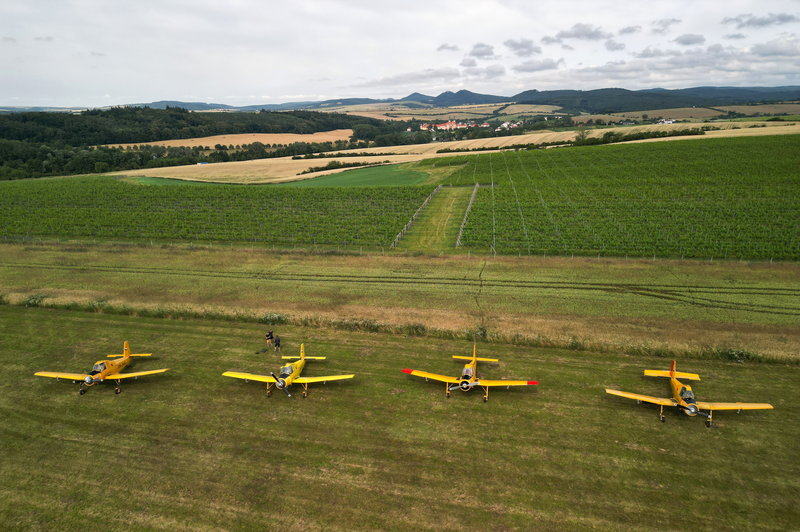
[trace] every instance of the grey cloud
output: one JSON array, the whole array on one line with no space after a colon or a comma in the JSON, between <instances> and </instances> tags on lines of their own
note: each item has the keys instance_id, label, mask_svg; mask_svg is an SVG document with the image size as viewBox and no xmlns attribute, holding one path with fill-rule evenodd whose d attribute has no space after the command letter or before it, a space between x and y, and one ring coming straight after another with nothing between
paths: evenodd
<instances>
[{"instance_id":1,"label":"grey cloud","mask_svg":"<svg viewBox=\"0 0 800 532\"><path fill-rule=\"evenodd\" d=\"M541 47L535 45L533 41L529 39L522 38L518 40L509 39L502 44L511 49L514 54L520 57L529 57L534 54L538 54L542 53Z\"/></svg>"},{"instance_id":2,"label":"grey cloud","mask_svg":"<svg viewBox=\"0 0 800 532\"><path fill-rule=\"evenodd\" d=\"M446 43L441 45L437 48L437 51L459 51L459 47L456 45L451 45Z\"/></svg>"},{"instance_id":3,"label":"grey cloud","mask_svg":"<svg viewBox=\"0 0 800 532\"><path fill-rule=\"evenodd\" d=\"M494 58L494 47L483 43L476 43L468 55L474 57L485 59Z\"/></svg>"},{"instance_id":4,"label":"grey cloud","mask_svg":"<svg viewBox=\"0 0 800 532\"><path fill-rule=\"evenodd\" d=\"M618 33L620 35L624 35L637 33L642 31L642 27L640 26L627 26L627 27L620 29Z\"/></svg>"},{"instance_id":5,"label":"grey cloud","mask_svg":"<svg viewBox=\"0 0 800 532\"><path fill-rule=\"evenodd\" d=\"M556 69L560 66L564 66L566 61L562 58L557 61L552 59L536 60L528 60L511 68L516 72L536 72Z\"/></svg>"},{"instance_id":6,"label":"grey cloud","mask_svg":"<svg viewBox=\"0 0 800 532\"><path fill-rule=\"evenodd\" d=\"M92 51L90 54L91 56L98 57L104 57L108 55L105 53Z\"/></svg>"},{"instance_id":7,"label":"grey cloud","mask_svg":"<svg viewBox=\"0 0 800 532\"><path fill-rule=\"evenodd\" d=\"M562 44L561 48L565 50L571 51L575 50L573 49L575 48L567 44Z\"/></svg>"},{"instance_id":8,"label":"grey cloud","mask_svg":"<svg viewBox=\"0 0 800 532\"><path fill-rule=\"evenodd\" d=\"M463 71L467 76L484 78L487 79L495 78L501 76L505 74L505 68L501 65L491 65L484 68L468 68Z\"/></svg>"},{"instance_id":9,"label":"grey cloud","mask_svg":"<svg viewBox=\"0 0 800 532\"><path fill-rule=\"evenodd\" d=\"M741 33L736 33L734 34L727 34L722 37L725 39L732 40L739 39L743 39L747 36Z\"/></svg>"},{"instance_id":10,"label":"grey cloud","mask_svg":"<svg viewBox=\"0 0 800 532\"><path fill-rule=\"evenodd\" d=\"M35 39L36 41L49 42L53 42L53 40L54 40L52 36L46 36L44 37L36 37Z\"/></svg>"},{"instance_id":11,"label":"grey cloud","mask_svg":"<svg viewBox=\"0 0 800 532\"><path fill-rule=\"evenodd\" d=\"M619 51L625 49L626 45L623 43L619 43L615 41L613 39L611 40L606 41L604 45L607 50L612 51Z\"/></svg>"},{"instance_id":12,"label":"grey cloud","mask_svg":"<svg viewBox=\"0 0 800 532\"><path fill-rule=\"evenodd\" d=\"M681 45L688 46L702 44L706 41L705 37L701 35L693 34L684 34L674 39L674 42Z\"/></svg>"},{"instance_id":13,"label":"grey cloud","mask_svg":"<svg viewBox=\"0 0 800 532\"><path fill-rule=\"evenodd\" d=\"M562 41L560 39L546 35L546 36L542 37L541 42L544 44L554 44L559 43Z\"/></svg>"},{"instance_id":14,"label":"grey cloud","mask_svg":"<svg viewBox=\"0 0 800 532\"><path fill-rule=\"evenodd\" d=\"M391 87L397 85L419 84L429 82L451 81L460 77L461 75L458 69L447 67L435 69L426 69L367 81L356 85L360 87Z\"/></svg>"},{"instance_id":15,"label":"grey cloud","mask_svg":"<svg viewBox=\"0 0 800 532\"><path fill-rule=\"evenodd\" d=\"M636 57L643 59L659 58L664 57L678 55L682 53L678 51L663 51L657 48L652 48L650 45L641 52L632 54Z\"/></svg>"},{"instance_id":16,"label":"grey cloud","mask_svg":"<svg viewBox=\"0 0 800 532\"><path fill-rule=\"evenodd\" d=\"M473 58L471 58L465 57L461 62L459 65L463 67L476 67L477 65L477 61Z\"/></svg>"},{"instance_id":17,"label":"grey cloud","mask_svg":"<svg viewBox=\"0 0 800 532\"><path fill-rule=\"evenodd\" d=\"M672 18L673 19L661 19L652 23L653 27L652 32L656 34L665 34L669 32L670 26L682 22L681 20Z\"/></svg>"},{"instance_id":18,"label":"grey cloud","mask_svg":"<svg viewBox=\"0 0 800 532\"><path fill-rule=\"evenodd\" d=\"M764 44L760 44L754 45L751 49L752 53L758 56L763 57L779 56L782 57L800 57L800 43L797 39L780 37Z\"/></svg>"},{"instance_id":19,"label":"grey cloud","mask_svg":"<svg viewBox=\"0 0 800 532\"><path fill-rule=\"evenodd\" d=\"M748 27L757 27L757 28L794 22L800 21L799 17L785 13L777 14L770 13L766 16L762 17L757 17L750 14L743 14L736 17L725 17L721 23L726 24L736 23L737 29Z\"/></svg>"},{"instance_id":20,"label":"grey cloud","mask_svg":"<svg viewBox=\"0 0 800 532\"><path fill-rule=\"evenodd\" d=\"M16 39L9 37L3 37L3 42L5 42L16 43L17 41Z\"/></svg>"},{"instance_id":21,"label":"grey cloud","mask_svg":"<svg viewBox=\"0 0 800 532\"><path fill-rule=\"evenodd\" d=\"M609 33L603 32L600 27L595 28L593 25L589 24L577 23L569 30L565 31L561 31L556 34L556 38L559 42L564 39L568 38L586 40L594 40L609 39L613 35Z\"/></svg>"}]
</instances>

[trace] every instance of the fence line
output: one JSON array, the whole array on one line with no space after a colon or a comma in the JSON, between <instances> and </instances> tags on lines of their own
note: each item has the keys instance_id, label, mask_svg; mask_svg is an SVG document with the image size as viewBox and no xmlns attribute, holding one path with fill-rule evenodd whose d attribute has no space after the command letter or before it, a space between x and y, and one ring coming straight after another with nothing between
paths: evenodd
<instances>
[{"instance_id":1,"label":"fence line","mask_svg":"<svg viewBox=\"0 0 800 532\"><path fill-rule=\"evenodd\" d=\"M413 224L416 218L431 199L442 187L440 183L425 200L422 204L412 216L410 220L398 234L392 243L390 247L393 249L405 235L407 231Z\"/></svg>"},{"instance_id":2,"label":"fence line","mask_svg":"<svg viewBox=\"0 0 800 532\"><path fill-rule=\"evenodd\" d=\"M467 222L468 215L470 211L477 193L479 187L479 183L476 183L467 208L462 222L458 236L456 242L456 248L459 248L461 245L461 240L464 228Z\"/></svg>"}]
</instances>

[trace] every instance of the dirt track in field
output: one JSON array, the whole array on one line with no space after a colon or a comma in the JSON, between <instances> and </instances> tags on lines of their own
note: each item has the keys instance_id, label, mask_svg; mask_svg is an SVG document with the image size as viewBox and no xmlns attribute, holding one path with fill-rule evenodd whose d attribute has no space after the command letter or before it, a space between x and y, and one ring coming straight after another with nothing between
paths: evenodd
<instances>
[{"instance_id":1,"label":"dirt track in field","mask_svg":"<svg viewBox=\"0 0 800 532\"><path fill-rule=\"evenodd\" d=\"M250 184L265 183L277 183L311 178L348 170L344 169L322 171L298 176L302 172L311 167L324 166L333 160L347 163L360 162L371 163L380 162L390 164L413 162L433 157L460 156L465 153L437 154L440 149L468 149L491 147L504 147L522 144L558 142L574 139L576 131L556 132L546 131L533 134L473 140L352 150L357 153L371 153L375 156L293 160L289 158L264 159L260 160L150 169L119 172L115 175L163 177L199 181ZM647 142L787 134L800 134L800 124L785 125L779 122L749 123L743 127L743 123L728 122L713 125L724 129L709 131L703 136L672 137L642 140L633 142ZM626 134L648 131L671 131L676 129L697 127L697 123L662 125L590 130L589 137L601 136L610 131L619 131Z\"/></svg>"}]
</instances>

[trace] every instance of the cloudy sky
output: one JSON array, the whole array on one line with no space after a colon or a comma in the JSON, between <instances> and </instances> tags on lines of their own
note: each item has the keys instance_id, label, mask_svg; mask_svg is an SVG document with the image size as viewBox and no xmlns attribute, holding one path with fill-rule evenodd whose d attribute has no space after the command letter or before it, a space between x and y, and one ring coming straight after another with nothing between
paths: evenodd
<instances>
[{"instance_id":1,"label":"cloudy sky","mask_svg":"<svg viewBox=\"0 0 800 532\"><path fill-rule=\"evenodd\" d=\"M510 96L529 89L680 88L699 86L771 86L800 85L800 0L663 0L659 1L529 0L294 0L290 2L247 0L171 0L120 2L105 0L29 0L0 2L0 106L102 106L168 100L196 101L242 105L320 100L344 97L401 98L415 91L434 96L446 90L468 89L474 92Z\"/></svg>"}]
</instances>

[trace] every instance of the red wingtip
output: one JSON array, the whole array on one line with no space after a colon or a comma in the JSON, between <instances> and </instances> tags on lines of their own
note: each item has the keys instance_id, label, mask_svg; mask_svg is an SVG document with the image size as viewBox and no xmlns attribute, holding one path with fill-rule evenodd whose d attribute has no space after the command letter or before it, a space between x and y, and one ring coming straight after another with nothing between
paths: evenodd
<instances>
[{"instance_id":1,"label":"red wingtip","mask_svg":"<svg viewBox=\"0 0 800 532\"><path fill-rule=\"evenodd\" d=\"M538 381L527 381L527 384L530 385L538 385Z\"/></svg>"},{"instance_id":2,"label":"red wingtip","mask_svg":"<svg viewBox=\"0 0 800 532\"><path fill-rule=\"evenodd\" d=\"M413 370L409 369L403 369L402 372L404 373L411 374Z\"/></svg>"}]
</instances>

